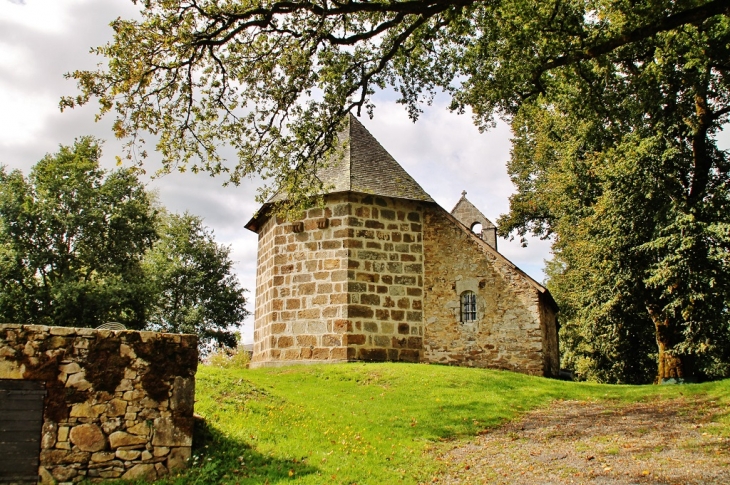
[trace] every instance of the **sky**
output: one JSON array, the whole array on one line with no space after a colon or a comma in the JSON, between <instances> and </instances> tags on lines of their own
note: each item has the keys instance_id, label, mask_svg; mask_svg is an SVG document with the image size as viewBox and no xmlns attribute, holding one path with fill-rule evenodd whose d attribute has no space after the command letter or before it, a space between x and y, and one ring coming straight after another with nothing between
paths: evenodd
<instances>
[{"instance_id":1,"label":"sky","mask_svg":"<svg viewBox=\"0 0 730 485\"><path fill-rule=\"evenodd\" d=\"M90 53L90 48L105 44L112 39L111 21L119 17L133 18L137 9L131 0L0 0L0 164L27 172L46 154L56 152L59 145L71 145L79 136L92 135L105 141L102 165L109 170L115 168L115 155L121 155L121 141L115 140L111 128L111 116L95 122L96 110L94 104L61 113L58 107L60 96L77 94L75 83L64 78L64 74L78 69L91 69L104 60ZM377 93L374 99L376 106L374 119L359 118L364 125L440 206L450 211L466 189L468 198L493 222L509 208L508 198L514 189L505 170L510 150L510 130L504 123L481 135L474 126L470 117L451 113L446 109L446 100L438 97L414 125L391 93ZM205 174L175 173L148 181L147 187L157 192L161 203L173 212L189 212L203 217L205 224L213 230L217 242L231 247L236 272L243 287L248 289L249 309L253 314L257 236L243 227L259 207L255 200L257 180L247 180L238 186L223 187L224 178L214 178ZM498 245L500 252L539 282L543 281L544 260L551 258L549 242L532 238L524 249L519 242L500 239ZM253 316L243 323L244 342L253 341ZM152 153L145 165L150 174L159 168L158 158Z\"/></svg>"}]
</instances>

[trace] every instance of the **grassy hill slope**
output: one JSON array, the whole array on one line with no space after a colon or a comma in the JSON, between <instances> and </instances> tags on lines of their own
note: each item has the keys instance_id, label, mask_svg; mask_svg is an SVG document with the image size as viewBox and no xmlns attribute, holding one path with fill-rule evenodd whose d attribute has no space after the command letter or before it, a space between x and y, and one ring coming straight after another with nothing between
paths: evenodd
<instances>
[{"instance_id":1,"label":"grassy hill slope","mask_svg":"<svg viewBox=\"0 0 730 485\"><path fill-rule=\"evenodd\" d=\"M429 481L440 465L433 457L435 448L452 446L455 440L467 440L483 431L557 399L644 401L698 395L730 404L730 381L683 386L615 386L565 382L499 371L413 364L354 364L302 366L275 369L225 370L203 366L197 371L196 412L206 418L206 426L196 438L197 451L190 469L180 476L170 478L163 483L195 483L268 484L285 483L318 484L414 484ZM723 431L730 432L730 418L725 414Z\"/></svg>"}]
</instances>

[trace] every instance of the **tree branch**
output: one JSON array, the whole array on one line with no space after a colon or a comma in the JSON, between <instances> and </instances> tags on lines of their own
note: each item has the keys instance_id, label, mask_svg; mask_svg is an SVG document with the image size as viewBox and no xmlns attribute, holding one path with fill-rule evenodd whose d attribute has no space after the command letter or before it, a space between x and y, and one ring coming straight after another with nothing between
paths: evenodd
<instances>
[{"instance_id":1,"label":"tree branch","mask_svg":"<svg viewBox=\"0 0 730 485\"><path fill-rule=\"evenodd\" d=\"M620 47L646 39L658 33L672 30L684 25L702 21L713 16L730 14L730 3L726 0L714 0L704 5L671 15L651 24L643 26L621 34L613 38L569 55L563 56L547 61L536 75L539 76L552 69L574 63L583 60L593 59L610 52Z\"/></svg>"}]
</instances>

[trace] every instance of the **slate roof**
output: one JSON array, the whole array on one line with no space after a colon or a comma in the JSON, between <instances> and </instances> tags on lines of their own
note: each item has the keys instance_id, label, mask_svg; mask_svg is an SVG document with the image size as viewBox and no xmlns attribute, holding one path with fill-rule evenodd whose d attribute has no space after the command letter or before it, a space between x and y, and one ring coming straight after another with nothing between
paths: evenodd
<instances>
[{"instance_id":1,"label":"slate roof","mask_svg":"<svg viewBox=\"0 0 730 485\"><path fill-rule=\"evenodd\" d=\"M347 125L338 135L344 147L340 160L334 161L317 172L326 187L330 187L327 193L345 192L350 191L413 200L435 202L423 189L398 163L382 146L375 138L351 113ZM286 193L277 193L268 202L275 202L286 198Z\"/></svg>"},{"instance_id":2,"label":"slate roof","mask_svg":"<svg viewBox=\"0 0 730 485\"><path fill-rule=\"evenodd\" d=\"M329 187L326 193L334 193L351 191L396 198L430 202L435 202L423 189L398 163L364 126L350 113L345 129L337 135L344 147L340 159L329 163L326 167L319 169L317 174L322 180L325 187ZM266 211L271 204L286 199L286 193L278 192L267 201L244 227L255 231L258 219L265 216Z\"/></svg>"},{"instance_id":3,"label":"slate roof","mask_svg":"<svg viewBox=\"0 0 730 485\"><path fill-rule=\"evenodd\" d=\"M345 133L347 144L344 163L327 168L321 176L326 177L335 172L333 179L337 189L405 199L435 202L423 189L398 163L380 144L354 116L350 114L348 128L350 133ZM349 172L349 181L347 175L343 176L345 172ZM336 185L341 184L341 188Z\"/></svg>"}]
</instances>

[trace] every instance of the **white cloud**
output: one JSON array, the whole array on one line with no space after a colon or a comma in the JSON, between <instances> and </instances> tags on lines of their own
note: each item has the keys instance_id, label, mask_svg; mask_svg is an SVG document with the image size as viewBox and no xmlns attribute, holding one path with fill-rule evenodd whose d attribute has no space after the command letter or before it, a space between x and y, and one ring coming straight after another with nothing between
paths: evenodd
<instances>
[{"instance_id":1,"label":"white cloud","mask_svg":"<svg viewBox=\"0 0 730 485\"><path fill-rule=\"evenodd\" d=\"M32 144L44 126L45 119L53 112L50 96L41 95L37 97L28 96L12 87L0 85L0 105L4 114L0 117L0 148L4 149L9 146Z\"/></svg>"},{"instance_id":2,"label":"white cloud","mask_svg":"<svg viewBox=\"0 0 730 485\"><path fill-rule=\"evenodd\" d=\"M12 1L0 2L0 19L4 19L4 22L15 24L45 34L53 33L58 34L69 33L73 27L73 20L70 15L70 8L90 2L87 0L24 0L22 1Z\"/></svg>"}]
</instances>

